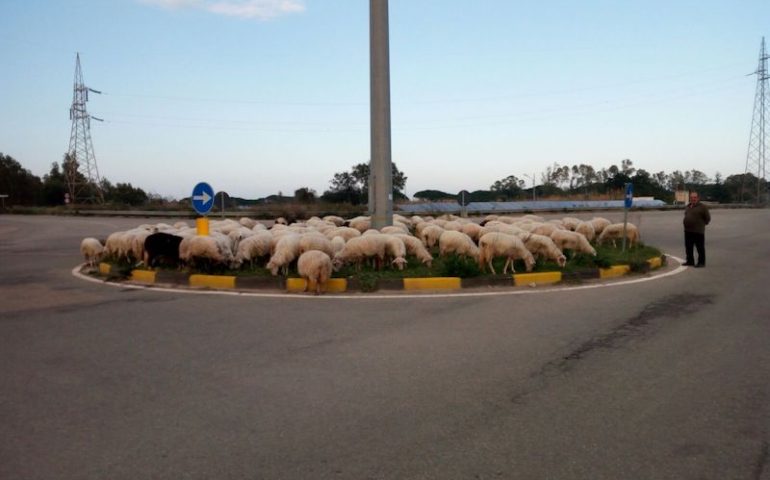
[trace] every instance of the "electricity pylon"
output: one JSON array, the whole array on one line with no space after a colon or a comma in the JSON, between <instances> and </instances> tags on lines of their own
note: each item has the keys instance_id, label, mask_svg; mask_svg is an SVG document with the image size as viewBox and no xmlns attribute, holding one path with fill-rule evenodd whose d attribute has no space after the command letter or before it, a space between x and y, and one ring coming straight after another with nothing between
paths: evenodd
<instances>
[{"instance_id":1,"label":"electricity pylon","mask_svg":"<svg viewBox=\"0 0 770 480\"><path fill-rule=\"evenodd\" d=\"M72 105L70 109L70 117L72 121L70 142L68 151L63 167L70 203L104 203L104 197L101 188L101 183L92 143L90 128L90 120L104 121L88 114L86 107L89 92L101 94L101 92L84 86L79 54L78 52L76 59L76 64Z\"/></svg>"},{"instance_id":2,"label":"electricity pylon","mask_svg":"<svg viewBox=\"0 0 770 480\"><path fill-rule=\"evenodd\" d=\"M751 189L752 185L746 185L746 174L750 173L756 176L756 203L761 203L763 198L762 183L767 181L766 172L767 149L768 143L768 132L767 121L770 117L770 90L768 90L768 81L770 77L767 65L769 57L765 48L765 40L763 36L760 50L758 70L749 75L757 75L757 83L750 136L747 156L745 173L743 177L741 192L741 198L743 202L743 193L747 187Z\"/></svg>"}]
</instances>

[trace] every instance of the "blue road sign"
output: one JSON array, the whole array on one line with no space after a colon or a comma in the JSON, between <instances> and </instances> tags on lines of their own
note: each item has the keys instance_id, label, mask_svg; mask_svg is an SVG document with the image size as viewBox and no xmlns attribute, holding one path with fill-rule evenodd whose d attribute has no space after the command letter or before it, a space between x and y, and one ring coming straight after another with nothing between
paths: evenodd
<instances>
[{"instance_id":1,"label":"blue road sign","mask_svg":"<svg viewBox=\"0 0 770 480\"><path fill-rule=\"evenodd\" d=\"M201 182L194 186L192 194L192 205L196 212L202 215L204 215L210 211L213 206L214 192L213 188L207 182Z\"/></svg>"},{"instance_id":2,"label":"blue road sign","mask_svg":"<svg viewBox=\"0 0 770 480\"><path fill-rule=\"evenodd\" d=\"M625 208L631 208L633 203L633 184L631 183L626 183L625 188Z\"/></svg>"}]
</instances>

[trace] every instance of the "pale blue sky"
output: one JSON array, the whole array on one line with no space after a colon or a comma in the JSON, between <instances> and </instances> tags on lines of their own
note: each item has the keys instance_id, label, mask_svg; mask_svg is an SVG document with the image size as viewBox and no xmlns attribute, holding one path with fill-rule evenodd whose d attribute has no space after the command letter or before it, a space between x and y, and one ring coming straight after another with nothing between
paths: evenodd
<instances>
[{"instance_id":1,"label":"pale blue sky","mask_svg":"<svg viewBox=\"0 0 770 480\"><path fill-rule=\"evenodd\" d=\"M75 53L80 52L85 84L106 94L91 96L88 112L107 121L91 125L99 172L113 182L128 182L163 196L186 197L196 182L204 181L235 196L254 198L307 186L323 193L333 175L369 158L368 0L0 0L0 152L10 155L39 176L68 149ZM432 187L450 192L483 189L504 176L540 173L550 164L588 163L599 169L628 158L649 172L697 169L725 175L744 172L756 82L755 71L762 36L770 36L770 3L766 0L632 1L390 0L392 132L393 159L408 177L407 194Z\"/></svg>"}]
</instances>

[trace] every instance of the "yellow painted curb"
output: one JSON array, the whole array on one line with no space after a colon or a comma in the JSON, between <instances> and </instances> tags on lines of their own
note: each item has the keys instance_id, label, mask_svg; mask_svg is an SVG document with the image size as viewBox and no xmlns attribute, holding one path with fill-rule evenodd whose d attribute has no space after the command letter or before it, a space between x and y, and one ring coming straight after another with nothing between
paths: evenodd
<instances>
[{"instance_id":1,"label":"yellow painted curb","mask_svg":"<svg viewBox=\"0 0 770 480\"><path fill-rule=\"evenodd\" d=\"M189 276L189 285L193 287L225 288L235 288L235 276L206 275L194 274Z\"/></svg>"},{"instance_id":2,"label":"yellow painted curb","mask_svg":"<svg viewBox=\"0 0 770 480\"><path fill-rule=\"evenodd\" d=\"M609 268L603 269L599 269L600 274L600 278L611 278L615 277L622 276L630 272L630 265L614 265Z\"/></svg>"},{"instance_id":3,"label":"yellow painted curb","mask_svg":"<svg viewBox=\"0 0 770 480\"><path fill-rule=\"evenodd\" d=\"M130 279L131 281L149 283L155 283L156 273L155 271L143 270L132 270Z\"/></svg>"},{"instance_id":4,"label":"yellow painted curb","mask_svg":"<svg viewBox=\"0 0 770 480\"><path fill-rule=\"evenodd\" d=\"M333 293L342 293L347 291L347 280L343 278L331 278L322 288L322 292ZM304 292L306 287L307 281L302 278L287 278L286 283L286 290L290 292Z\"/></svg>"},{"instance_id":5,"label":"yellow painted curb","mask_svg":"<svg viewBox=\"0 0 770 480\"><path fill-rule=\"evenodd\" d=\"M533 283L538 284L551 284L560 282L562 279L562 272L538 272L536 273L513 274L514 285L519 286L528 285Z\"/></svg>"},{"instance_id":6,"label":"yellow painted curb","mask_svg":"<svg viewBox=\"0 0 770 480\"><path fill-rule=\"evenodd\" d=\"M443 289L461 289L461 279L458 277L433 277L431 278L403 278L403 285L405 290L420 290Z\"/></svg>"},{"instance_id":7,"label":"yellow painted curb","mask_svg":"<svg viewBox=\"0 0 770 480\"><path fill-rule=\"evenodd\" d=\"M99 264L99 273L102 275L109 275L111 271L111 264L102 262L100 263Z\"/></svg>"},{"instance_id":8,"label":"yellow painted curb","mask_svg":"<svg viewBox=\"0 0 770 480\"><path fill-rule=\"evenodd\" d=\"M647 260L648 263L652 269L658 268L662 266L662 258L660 257L654 257L652 258Z\"/></svg>"}]
</instances>

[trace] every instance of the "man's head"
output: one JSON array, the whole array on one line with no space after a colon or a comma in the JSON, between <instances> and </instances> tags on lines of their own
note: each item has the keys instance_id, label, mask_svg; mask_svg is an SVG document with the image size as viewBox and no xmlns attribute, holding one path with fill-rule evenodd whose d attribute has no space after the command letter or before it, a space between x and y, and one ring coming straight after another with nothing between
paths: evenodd
<instances>
[{"instance_id":1,"label":"man's head","mask_svg":"<svg viewBox=\"0 0 770 480\"><path fill-rule=\"evenodd\" d=\"M689 194L689 202L693 204L697 203L699 199L699 195L698 192L692 191Z\"/></svg>"}]
</instances>

